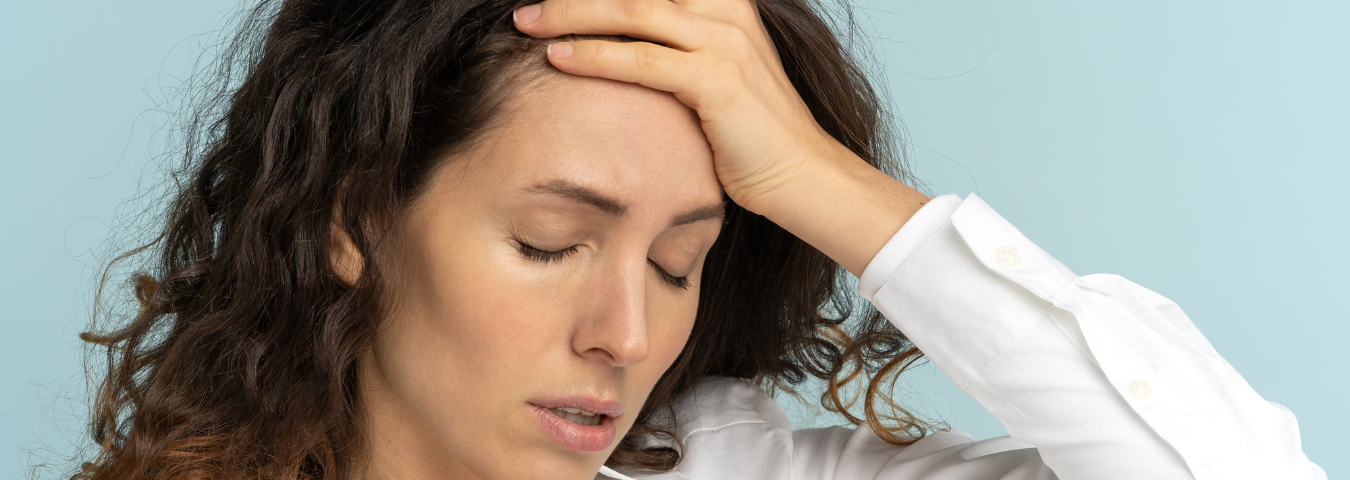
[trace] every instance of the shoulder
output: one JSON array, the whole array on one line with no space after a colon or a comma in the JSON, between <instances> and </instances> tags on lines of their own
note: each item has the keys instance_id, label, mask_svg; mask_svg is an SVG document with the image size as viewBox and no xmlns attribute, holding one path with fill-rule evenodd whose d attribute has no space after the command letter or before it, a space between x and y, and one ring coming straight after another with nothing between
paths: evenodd
<instances>
[{"instance_id":1,"label":"shoulder","mask_svg":"<svg viewBox=\"0 0 1350 480\"><path fill-rule=\"evenodd\" d=\"M793 430L785 412L766 392L747 380L724 377L707 377L696 388L675 399L677 431L684 445L682 462L675 470L654 475L644 475L637 472L617 472L632 478L656 480L736 478L774 479L813 478L873 478L889 465L894 466L895 462L944 463L1027 448L1005 437L978 442L959 430L936 432L911 445L901 446L887 444L866 427L839 427Z\"/></svg>"},{"instance_id":2,"label":"shoulder","mask_svg":"<svg viewBox=\"0 0 1350 480\"><path fill-rule=\"evenodd\" d=\"M768 394L748 380L730 377L710 376L704 378L692 389L672 399L672 406L675 412L675 433L685 446L682 464L688 463L690 457L697 454L698 447L730 438L741 432L755 432L763 436L774 436L791 435L791 424L785 412ZM644 439L644 446L669 445L668 441ZM657 422L664 422L665 418L658 418Z\"/></svg>"},{"instance_id":3,"label":"shoulder","mask_svg":"<svg viewBox=\"0 0 1350 480\"><path fill-rule=\"evenodd\" d=\"M786 413L768 394L748 380L730 377L711 376L703 378L698 386L674 400L680 432L684 435L692 435L737 424L760 423L790 431L791 425Z\"/></svg>"},{"instance_id":4,"label":"shoulder","mask_svg":"<svg viewBox=\"0 0 1350 480\"><path fill-rule=\"evenodd\" d=\"M794 443L790 421L781 407L765 392L750 381L730 377L710 376L703 378L696 387L675 398L672 403L676 416L675 432L683 445L681 464L673 471L652 475L620 469L618 473L634 479L671 479L732 478L738 474L750 474L749 478L780 478L763 470L767 463L785 464L778 468L790 468L790 464L781 460L791 457ZM646 446L670 443L648 439Z\"/></svg>"}]
</instances>

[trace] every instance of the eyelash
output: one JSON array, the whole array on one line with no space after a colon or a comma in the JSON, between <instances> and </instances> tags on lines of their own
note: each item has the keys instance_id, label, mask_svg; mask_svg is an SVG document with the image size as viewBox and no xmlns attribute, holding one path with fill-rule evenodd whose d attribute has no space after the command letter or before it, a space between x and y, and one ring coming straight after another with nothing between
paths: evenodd
<instances>
[{"instance_id":1,"label":"eyelash","mask_svg":"<svg viewBox=\"0 0 1350 480\"><path fill-rule=\"evenodd\" d=\"M578 246L574 245L557 251L547 251L532 246L522 241L516 240L520 251L527 259L545 264L564 259L578 251ZM688 276L677 277L670 274L652 260L648 259L648 264L655 268L665 282L677 288L688 290L690 286Z\"/></svg>"},{"instance_id":2,"label":"eyelash","mask_svg":"<svg viewBox=\"0 0 1350 480\"><path fill-rule=\"evenodd\" d=\"M519 249L524 256L530 260L545 263L549 263L553 261L561 260L573 254L578 250L578 246L574 245L558 251L550 251L539 249L523 242L517 241Z\"/></svg>"}]
</instances>

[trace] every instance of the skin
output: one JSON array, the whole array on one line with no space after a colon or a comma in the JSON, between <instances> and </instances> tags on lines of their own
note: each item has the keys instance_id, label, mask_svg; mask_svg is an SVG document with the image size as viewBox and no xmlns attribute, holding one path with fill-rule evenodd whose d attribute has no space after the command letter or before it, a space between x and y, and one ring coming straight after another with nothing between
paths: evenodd
<instances>
[{"instance_id":1,"label":"skin","mask_svg":"<svg viewBox=\"0 0 1350 480\"><path fill-rule=\"evenodd\" d=\"M653 385L683 347L694 320L702 261L721 227L717 216L672 227L672 222L691 213L716 211L723 191L736 203L777 223L857 274L928 198L869 166L819 127L789 81L753 7L745 0L549 0L516 11L516 28L532 36L550 38L565 34L624 34L665 44L583 41L551 44L548 61L567 74L520 93L506 124L475 149L437 173L428 192L412 208L400 241L407 286L369 351L359 360L368 478L590 479L631 424ZM574 394L621 400L616 441L602 452L578 453L555 443L528 413L530 398ZM625 206L623 216L548 189L558 181L586 187ZM360 257L340 233L333 238L334 270L350 282L359 276ZM577 252L552 262L533 261L520 249L520 240L546 251L577 247ZM689 279L688 290L671 284L666 274Z\"/></svg>"},{"instance_id":2,"label":"skin","mask_svg":"<svg viewBox=\"0 0 1350 480\"><path fill-rule=\"evenodd\" d=\"M714 168L727 195L739 205L768 218L838 262L851 273L860 275L874 255L929 198L875 169L828 134L817 123L790 82L752 2L743 0L549 0L517 9L514 18L517 29L531 36L549 38L567 34L621 34L661 43L584 40L550 44L548 59L552 65L569 74L630 82L670 93L697 113L712 150Z\"/></svg>"},{"instance_id":3,"label":"skin","mask_svg":"<svg viewBox=\"0 0 1350 480\"><path fill-rule=\"evenodd\" d=\"M560 75L519 96L507 123L462 158L453 159L434 176L429 190L411 207L400 243L400 274L407 279L397 308L385 321L374 348L359 361L370 460L367 478L591 478L629 428L654 384L682 350L694 321L703 259L720 232L723 192L712 167L710 150L693 112L668 94L625 82ZM580 453L557 444L538 423L527 404L533 398L582 395L623 402L615 442L602 452ZM526 254L522 243L544 251L575 251L546 262ZM576 195L584 188L622 207L621 215L612 205L597 206ZM668 277L684 277L687 289ZM358 265L350 255L344 265Z\"/></svg>"}]
</instances>

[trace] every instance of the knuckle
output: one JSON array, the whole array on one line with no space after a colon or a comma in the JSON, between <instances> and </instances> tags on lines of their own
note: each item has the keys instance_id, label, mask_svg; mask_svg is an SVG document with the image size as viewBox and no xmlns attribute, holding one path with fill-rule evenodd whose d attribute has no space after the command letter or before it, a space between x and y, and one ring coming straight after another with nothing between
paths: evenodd
<instances>
[{"instance_id":1,"label":"knuckle","mask_svg":"<svg viewBox=\"0 0 1350 480\"><path fill-rule=\"evenodd\" d=\"M593 41L587 42L590 47L589 52L589 56L592 60L601 64L607 64L612 63L618 59L617 50L607 43L609 42Z\"/></svg>"},{"instance_id":2,"label":"knuckle","mask_svg":"<svg viewBox=\"0 0 1350 480\"><path fill-rule=\"evenodd\" d=\"M658 5L654 2L650 0L621 0L620 5L624 16L634 20L645 20L652 17Z\"/></svg>"},{"instance_id":3,"label":"knuckle","mask_svg":"<svg viewBox=\"0 0 1350 480\"><path fill-rule=\"evenodd\" d=\"M749 21L758 21L758 8L756 2L749 0L743 0L745 1L733 2L737 17Z\"/></svg>"},{"instance_id":4,"label":"knuckle","mask_svg":"<svg viewBox=\"0 0 1350 480\"><path fill-rule=\"evenodd\" d=\"M643 71L658 70L661 66L662 59L654 45L643 43L637 43L635 47L633 58L634 66Z\"/></svg>"},{"instance_id":5,"label":"knuckle","mask_svg":"<svg viewBox=\"0 0 1350 480\"><path fill-rule=\"evenodd\" d=\"M757 21L758 11L754 1L748 0L731 0L724 3L722 8L725 8L725 18L733 20L738 23L751 22Z\"/></svg>"},{"instance_id":6,"label":"knuckle","mask_svg":"<svg viewBox=\"0 0 1350 480\"><path fill-rule=\"evenodd\" d=\"M727 61L720 62L717 69L720 77L741 80L745 78L745 70L741 62L730 60L725 60Z\"/></svg>"},{"instance_id":7,"label":"knuckle","mask_svg":"<svg viewBox=\"0 0 1350 480\"><path fill-rule=\"evenodd\" d=\"M700 89L700 91L706 91L708 87L717 76L715 70L704 64L698 63L688 69L688 76L690 83Z\"/></svg>"},{"instance_id":8,"label":"knuckle","mask_svg":"<svg viewBox=\"0 0 1350 480\"><path fill-rule=\"evenodd\" d=\"M747 42L748 38L744 31L739 26L732 24L719 22L713 32L723 43L738 46Z\"/></svg>"},{"instance_id":9,"label":"knuckle","mask_svg":"<svg viewBox=\"0 0 1350 480\"><path fill-rule=\"evenodd\" d=\"M565 19L574 18L577 14L578 7L573 2L565 1L560 2L555 2L549 15L545 16L541 15L541 18L544 17L560 19Z\"/></svg>"}]
</instances>

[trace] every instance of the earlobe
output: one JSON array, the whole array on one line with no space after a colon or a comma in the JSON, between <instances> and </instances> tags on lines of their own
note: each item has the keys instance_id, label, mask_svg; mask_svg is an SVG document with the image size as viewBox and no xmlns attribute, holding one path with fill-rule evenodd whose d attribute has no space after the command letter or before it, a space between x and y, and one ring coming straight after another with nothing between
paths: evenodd
<instances>
[{"instance_id":1,"label":"earlobe","mask_svg":"<svg viewBox=\"0 0 1350 480\"><path fill-rule=\"evenodd\" d=\"M330 268L333 272L342 282L349 286L354 286L361 276L364 260L362 255L353 243L344 226L338 209L334 209L332 220L330 224L330 239L329 248Z\"/></svg>"}]
</instances>

